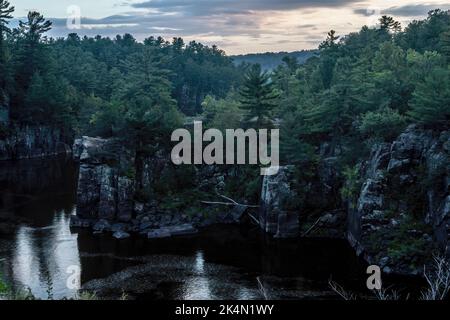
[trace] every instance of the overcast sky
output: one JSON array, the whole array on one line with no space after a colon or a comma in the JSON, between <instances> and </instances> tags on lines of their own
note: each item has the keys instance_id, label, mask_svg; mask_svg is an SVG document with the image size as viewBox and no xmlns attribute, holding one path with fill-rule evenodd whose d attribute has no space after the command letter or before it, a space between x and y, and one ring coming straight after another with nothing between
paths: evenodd
<instances>
[{"instance_id":1,"label":"overcast sky","mask_svg":"<svg viewBox=\"0 0 450 320\"><path fill-rule=\"evenodd\" d=\"M80 34L113 36L117 34L130 33L140 40L152 35L156 36L160 35L168 39L181 35L186 41L195 40L211 45L216 44L226 50L228 54L234 54L273 51L290 51L315 48L323 40L330 29L334 29L342 35L359 30L362 25L375 25L378 17L384 14L393 15L405 26L409 21L425 17L428 11L435 8L450 9L449 1L439 0L422 1L418 0L149 0L9 0L16 8L15 16L19 19L25 16L29 10L37 10L54 22L54 27L50 34L54 36L64 36L71 32L76 32ZM81 10L81 28L77 30L67 29L68 10L75 5Z\"/></svg>"}]
</instances>

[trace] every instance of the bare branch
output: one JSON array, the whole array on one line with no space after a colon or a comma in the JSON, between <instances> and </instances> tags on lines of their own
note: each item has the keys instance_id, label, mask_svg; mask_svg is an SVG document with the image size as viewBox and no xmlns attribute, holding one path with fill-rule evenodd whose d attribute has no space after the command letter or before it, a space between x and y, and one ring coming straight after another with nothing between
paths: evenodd
<instances>
[{"instance_id":1,"label":"bare branch","mask_svg":"<svg viewBox=\"0 0 450 320\"><path fill-rule=\"evenodd\" d=\"M424 265L424 276L426 281L428 285L428 289L422 293L421 300L445 300L450 290L450 266L447 260L443 257L436 256L432 259L434 260L434 264L431 271L427 271Z\"/></svg>"},{"instance_id":2,"label":"bare branch","mask_svg":"<svg viewBox=\"0 0 450 320\"><path fill-rule=\"evenodd\" d=\"M269 295L265 289L261 281L259 276L256 278L258 283L259 289L261 293L265 300L269 300Z\"/></svg>"},{"instance_id":3,"label":"bare branch","mask_svg":"<svg viewBox=\"0 0 450 320\"><path fill-rule=\"evenodd\" d=\"M306 232L302 234L302 237L304 237L308 235L318 224L322 219L322 217L320 217Z\"/></svg>"},{"instance_id":4,"label":"bare branch","mask_svg":"<svg viewBox=\"0 0 450 320\"><path fill-rule=\"evenodd\" d=\"M231 202L236 205L239 205L236 201L230 198L223 195L218 194L220 195L219 196L226 200L230 201Z\"/></svg>"},{"instance_id":5,"label":"bare branch","mask_svg":"<svg viewBox=\"0 0 450 320\"><path fill-rule=\"evenodd\" d=\"M341 286L337 283L330 279L328 283L329 283L329 287L343 299L348 301L352 300L356 300L356 295L350 292L348 292Z\"/></svg>"}]
</instances>

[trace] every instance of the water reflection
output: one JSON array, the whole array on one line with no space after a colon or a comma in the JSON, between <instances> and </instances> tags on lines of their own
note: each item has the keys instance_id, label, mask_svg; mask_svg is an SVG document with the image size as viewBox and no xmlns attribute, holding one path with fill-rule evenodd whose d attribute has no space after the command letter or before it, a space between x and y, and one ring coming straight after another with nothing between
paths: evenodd
<instances>
[{"instance_id":1,"label":"water reflection","mask_svg":"<svg viewBox=\"0 0 450 320\"><path fill-rule=\"evenodd\" d=\"M195 274L187 279L186 280L182 290L182 300L213 300L217 298L212 294L210 286L209 278L207 274L205 274L205 266L204 251L200 250L196 252L195 259L193 266L193 273Z\"/></svg>"},{"instance_id":2,"label":"water reflection","mask_svg":"<svg viewBox=\"0 0 450 320\"><path fill-rule=\"evenodd\" d=\"M74 266L81 269L80 258L78 252L77 235L70 232L70 214L63 211L55 214L54 222L49 228L40 228L20 227L16 236L12 260L12 277L16 284L21 284L30 289L34 296L43 299L52 298L57 299L74 297L77 292L73 289L67 287L67 280L71 274L67 271Z\"/></svg>"},{"instance_id":3,"label":"water reflection","mask_svg":"<svg viewBox=\"0 0 450 320\"><path fill-rule=\"evenodd\" d=\"M76 176L76 171L72 161L64 158L52 159L0 163L0 217L8 217L22 222L12 238L0 239L0 264L2 272L12 286L17 289L22 288L29 289L34 296L40 299L74 297L77 291L66 287L67 278L72 274L67 274L67 267L74 266L80 268L81 264L78 249L77 235L70 232L70 217L74 212Z\"/></svg>"}]
</instances>

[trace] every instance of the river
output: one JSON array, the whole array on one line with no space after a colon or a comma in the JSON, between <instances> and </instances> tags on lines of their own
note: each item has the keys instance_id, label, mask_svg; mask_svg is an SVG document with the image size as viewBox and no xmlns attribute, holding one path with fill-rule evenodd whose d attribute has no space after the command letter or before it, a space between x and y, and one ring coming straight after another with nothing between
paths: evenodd
<instances>
[{"instance_id":1,"label":"river","mask_svg":"<svg viewBox=\"0 0 450 320\"><path fill-rule=\"evenodd\" d=\"M70 217L76 214L76 187L77 167L70 159L61 158L0 163L0 216L9 216L21 222L10 236L0 236L0 272L5 281L15 288L27 288L39 299L77 298L78 290L73 285L74 276L84 287L97 292L106 298L120 298L125 291L129 298L144 299L336 299L328 284L330 278L348 289L363 293L365 289L365 264L355 256L353 251L344 240L324 239L274 240L265 238L257 229L239 226L215 226L202 231L198 236L153 241L136 238L116 240L109 235L94 235L88 230L70 230Z\"/></svg>"}]
</instances>

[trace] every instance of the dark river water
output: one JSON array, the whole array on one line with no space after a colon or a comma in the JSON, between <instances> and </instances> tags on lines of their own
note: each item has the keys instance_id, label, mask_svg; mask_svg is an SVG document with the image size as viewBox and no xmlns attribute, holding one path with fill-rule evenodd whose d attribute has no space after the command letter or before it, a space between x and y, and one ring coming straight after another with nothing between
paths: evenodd
<instances>
[{"instance_id":1,"label":"dark river water","mask_svg":"<svg viewBox=\"0 0 450 320\"><path fill-rule=\"evenodd\" d=\"M109 235L94 236L89 230L70 230L70 219L76 212L75 200L77 168L71 160L61 159L13 162L0 162L0 216L13 218L22 221L13 235L0 237L0 273L5 281L16 288L29 288L35 297L43 299L77 298L77 287L69 284L79 281L85 288L98 292L102 297L119 298L125 291L131 298L144 299L330 299L337 298L329 288L328 282L330 278L350 290L367 294L365 270L366 266L358 259L345 241L338 240L316 239L277 241L266 239L255 229L240 226L217 226L204 230L198 235L193 237L151 241L142 239L115 240Z\"/></svg>"}]
</instances>

